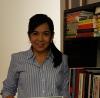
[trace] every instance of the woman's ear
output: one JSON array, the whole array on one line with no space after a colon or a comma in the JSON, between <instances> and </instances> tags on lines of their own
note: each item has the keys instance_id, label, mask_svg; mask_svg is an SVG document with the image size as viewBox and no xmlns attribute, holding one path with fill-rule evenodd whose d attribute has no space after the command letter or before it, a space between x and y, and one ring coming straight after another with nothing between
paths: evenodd
<instances>
[{"instance_id":1,"label":"woman's ear","mask_svg":"<svg viewBox=\"0 0 100 98\"><path fill-rule=\"evenodd\" d=\"M51 37L51 44L53 42L54 36L54 32L53 35Z\"/></svg>"}]
</instances>

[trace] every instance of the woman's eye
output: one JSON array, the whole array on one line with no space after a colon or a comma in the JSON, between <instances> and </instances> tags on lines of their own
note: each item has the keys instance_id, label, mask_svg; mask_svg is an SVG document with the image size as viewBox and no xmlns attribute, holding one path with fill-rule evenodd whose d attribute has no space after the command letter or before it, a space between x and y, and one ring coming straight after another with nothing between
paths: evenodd
<instances>
[{"instance_id":1,"label":"woman's eye","mask_svg":"<svg viewBox=\"0 0 100 98\"><path fill-rule=\"evenodd\" d=\"M39 36L37 35L41 34L45 36L49 36L50 34L50 32L49 31L45 31L41 33L40 33L37 31L33 31L31 35L34 36Z\"/></svg>"},{"instance_id":2,"label":"woman's eye","mask_svg":"<svg viewBox=\"0 0 100 98\"><path fill-rule=\"evenodd\" d=\"M45 31L47 32L43 32L45 33L43 34L47 36L51 34L50 33L49 31Z\"/></svg>"},{"instance_id":3,"label":"woman's eye","mask_svg":"<svg viewBox=\"0 0 100 98\"><path fill-rule=\"evenodd\" d=\"M33 30L32 35L37 35L39 33L35 31L34 32Z\"/></svg>"}]
</instances>

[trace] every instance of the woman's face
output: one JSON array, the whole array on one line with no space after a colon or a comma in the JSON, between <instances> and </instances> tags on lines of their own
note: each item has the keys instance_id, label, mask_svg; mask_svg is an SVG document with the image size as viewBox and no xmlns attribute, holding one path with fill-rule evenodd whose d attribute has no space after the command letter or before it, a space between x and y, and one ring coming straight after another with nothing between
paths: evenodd
<instances>
[{"instance_id":1,"label":"woman's face","mask_svg":"<svg viewBox=\"0 0 100 98\"><path fill-rule=\"evenodd\" d=\"M32 45L34 51L37 52L45 52L47 49L49 45L52 41L53 40L53 36L51 36L51 31L50 33L49 27L47 23L43 23L45 24L42 24L35 28L35 30L31 33L29 38Z\"/></svg>"}]
</instances>

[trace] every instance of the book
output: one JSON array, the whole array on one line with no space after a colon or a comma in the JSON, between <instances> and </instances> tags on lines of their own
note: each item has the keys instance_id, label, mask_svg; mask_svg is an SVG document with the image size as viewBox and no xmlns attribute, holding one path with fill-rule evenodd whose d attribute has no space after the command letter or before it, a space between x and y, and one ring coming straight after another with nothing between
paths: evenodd
<instances>
[{"instance_id":1,"label":"book","mask_svg":"<svg viewBox=\"0 0 100 98\"><path fill-rule=\"evenodd\" d=\"M67 97L59 96L50 96L46 97L27 97L30 98L65 98Z\"/></svg>"},{"instance_id":2,"label":"book","mask_svg":"<svg viewBox=\"0 0 100 98\"><path fill-rule=\"evenodd\" d=\"M93 98L100 98L100 75L94 75L93 78Z\"/></svg>"},{"instance_id":3,"label":"book","mask_svg":"<svg viewBox=\"0 0 100 98\"><path fill-rule=\"evenodd\" d=\"M86 32L82 33L78 33L76 37L76 38L87 37L93 37L94 36L94 32Z\"/></svg>"},{"instance_id":4,"label":"book","mask_svg":"<svg viewBox=\"0 0 100 98\"><path fill-rule=\"evenodd\" d=\"M89 29L93 28L93 23L85 23L81 24L78 24L78 29Z\"/></svg>"},{"instance_id":5,"label":"book","mask_svg":"<svg viewBox=\"0 0 100 98\"><path fill-rule=\"evenodd\" d=\"M86 29L77 29L77 33L83 33L88 32L86 33L90 32L94 32L94 29L93 28L90 28Z\"/></svg>"},{"instance_id":6,"label":"book","mask_svg":"<svg viewBox=\"0 0 100 98\"><path fill-rule=\"evenodd\" d=\"M84 77L83 73L80 73L79 76L79 89L78 94L78 98L83 98L83 77Z\"/></svg>"},{"instance_id":7,"label":"book","mask_svg":"<svg viewBox=\"0 0 100 98\"><path fill-rule=\"evenodd\" d=\"M93 17L93 12L84 11L83 9L83 11L79 11L71 13L70 13L66 16L66 20L67 24L69 22L78 22L79 20L88 19L92 17Z\"/></svg>"}]
</instances>

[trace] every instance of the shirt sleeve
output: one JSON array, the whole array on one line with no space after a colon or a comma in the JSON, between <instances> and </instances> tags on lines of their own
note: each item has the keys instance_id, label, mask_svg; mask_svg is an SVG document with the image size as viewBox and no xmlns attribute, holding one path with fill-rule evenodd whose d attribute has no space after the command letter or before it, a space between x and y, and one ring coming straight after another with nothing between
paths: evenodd
<instances>
[{"instance_id":1,"label":"shirt sleeve","mask_svg":"<svg viewBox=\"0 0 100 98\"><path fill-rule=\"evenodd\" d=\"M68 61L68 57L65 55L63 55L63 69L64 75L63 73L64 77L62 87L62 94L64 97L65 98L70 98L69 87L69 74Z\"/></svg>"},{"instance_id":2,"label":"shirt sleeve","mask_svg":"<svg viewBox=\"0 0 100 98\"><path fill-rule=\"evenodd\" d=\"M3 98L7 96L15 96L15 95L17 91L18 79L18 75L16 67L16 60L13 54L11 57L11 59L10 66L8 72L7 78L3 81L3 88L1 92L3 97Z\"/></svg>"}]
</instances>

